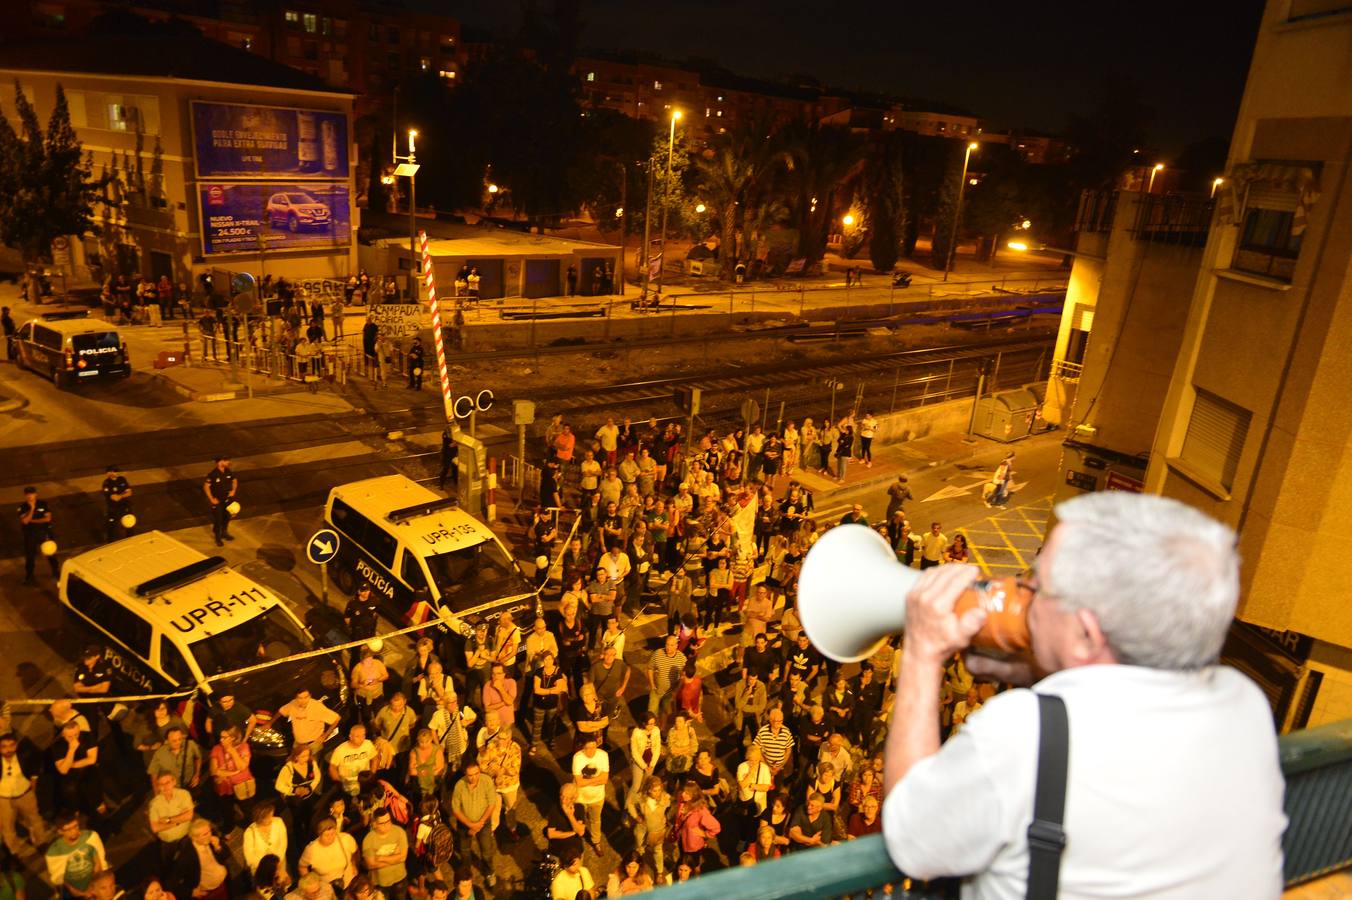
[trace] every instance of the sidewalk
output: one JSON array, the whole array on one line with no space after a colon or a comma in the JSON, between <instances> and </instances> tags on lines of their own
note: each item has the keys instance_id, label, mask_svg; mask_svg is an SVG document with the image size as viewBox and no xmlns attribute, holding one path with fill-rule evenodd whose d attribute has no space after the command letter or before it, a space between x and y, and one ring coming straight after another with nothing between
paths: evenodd
<instances>
[{"instance_id":1,"label":"sidewalk","mask_svg":"<svg viewBox=\"0 0 1352 900\"><path fill-rule=\"evenodd\" d=\"M981 437L969 437L963 432L933 434L907 441L873 446L874 463L870 468L859 460L849 462L845 480L841 483L833 477L824 476L816 469L809 471L797 467L790 477L797 480L816 495L819 507L824 499L832 494L890 485L901 473L913 477L915 471L979 458L984 463L988 456L991 469L1010 449L1016 449L1019 442L1006 444Z\"/></svg>"}]
</instances>

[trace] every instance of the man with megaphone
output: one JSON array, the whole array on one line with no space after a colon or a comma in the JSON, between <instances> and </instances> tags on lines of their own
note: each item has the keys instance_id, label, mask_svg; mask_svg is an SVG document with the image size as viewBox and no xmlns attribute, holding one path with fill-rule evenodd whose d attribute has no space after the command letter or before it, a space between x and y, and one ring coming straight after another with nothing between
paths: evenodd
<instances>
[{"instance_id":1,"label":"man with megaphone","mask_svg":"<svg viewBox=\"0 0 1352 900\"><path fill-rule=\"evenodd\" d=\"M47 557L54 578L59 577L59 563L55 554L56 550L52 532L52 515L47 502L39 497L36 487L27 485L23 490L24 498L17 511L19 516L24 544L25 564L25 585L35 584L34 573L36 559L39 553Z\"/></svg>"},{"instance_id":2,"label":"man with megaphone","mask_svg":"<svg viewBox=\"0 0 1352 900\"><path fill-rule=\"evenodd\" d=\"M975 567L952 564L917 573L901 569L887 546L864 529L839 528L827 533L808 556L799 584L804 627L827 655L858 659L880 635L906 627L885 768L884 834L892 860L911 878L964 877L963 897L1036 898L1276 898L1282 886L1283 784L1271 711L1261 691L1246 676L1216 663L1237 602L1240 569L1232 530L1189 507L1163 497L1103 491L1058 504L1054 527L1027 583L981 582ZM1028 686L995 695L945 744L939 742L939 698L945 663L962 651L973 675ZM827 572L841 573L848 563L855 574L842 589L828 590ZM1026 633L1018 628L1026 605Z\"/></svg>"},{"instance_id":3,"label":"man with megaphone","mask_svg":"<svg viewBox=\"0 0 1352 900\"><path fill-rule=\"evenodd\" d=\"M131 498L133 491L126 477L120 473L118 465L111 464L107 466L106 477L102 485L102 492L105 498L106 516L106 538L109 543L132 534L135 523L131 508Z\"/></svg>"}]
</instances>

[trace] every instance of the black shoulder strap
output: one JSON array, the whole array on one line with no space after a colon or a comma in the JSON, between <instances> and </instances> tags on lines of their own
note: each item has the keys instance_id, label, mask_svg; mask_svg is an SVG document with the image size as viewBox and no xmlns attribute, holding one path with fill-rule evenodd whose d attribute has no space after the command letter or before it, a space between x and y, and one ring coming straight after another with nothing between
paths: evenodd
<instances>
[{"instance_id":1,"label":"black shoulder strap","mask_svg":"<svg viewBox=\"0 0 1352 900\"><path fill-rule=\"evenodd\" d=\"M1030 858L1027 889L1027 900L1054 900L1058 893L1059 868L1067 837L1062 827L1066 792L1068 749L1068 722L1064 702L1059 696L1038 694L1040 726L1040 738L1033 818L1027 831Z\"/></svg>"}]
</instances>

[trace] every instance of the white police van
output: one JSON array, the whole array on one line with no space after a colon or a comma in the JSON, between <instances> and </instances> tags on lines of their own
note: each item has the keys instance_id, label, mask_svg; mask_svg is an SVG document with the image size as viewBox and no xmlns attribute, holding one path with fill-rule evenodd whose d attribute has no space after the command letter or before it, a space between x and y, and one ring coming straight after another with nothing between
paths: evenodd
<instances>
[{"instance_id":1,"label":"white police van","mask_svg":"<svg viewBox=\"0 0 1352 900\"><path fill-rule=\"evenodd\" d=\"M226 564L221 556L208 557L160 531L148 531L75 556L63 562L59 585L59 601L103 635L108 645L104 657L119 679L115 692L152 693L198 688L203 694L229 693L256 712L260 722L251 739L257 749L273 754L287 750L290 741L270 726L273 713L303 687L340 715L347 704L347 682L337 656L327 654L289 662L221 680L211 680L213 676L317 649L309 630L276 594Z\"/></svg>"},{"instance_id":2,"label":"white police van","mask_svg":"<svg viewBox=\"0 0 1352 900\"><path fill-rule=\"evenodd\" d=\"M325 507L325 521L342 535L340 550L329 565L339 589L350 595L361 582L370 583L387 617L398 623L417 624L435 617L463 636L473 624L509 611L515 619L525 611L536 612L539 594L504 544L489 527L459 507L455 500L444 498L401 474L362 480L332 488Z\"/></svg>"}]
</instances>

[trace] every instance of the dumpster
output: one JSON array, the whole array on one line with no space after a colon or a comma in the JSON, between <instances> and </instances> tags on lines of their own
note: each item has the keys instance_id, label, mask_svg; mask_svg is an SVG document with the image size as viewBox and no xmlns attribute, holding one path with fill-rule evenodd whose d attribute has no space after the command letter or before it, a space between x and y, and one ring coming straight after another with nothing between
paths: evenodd
<instances>
[{"instance_id":1,"label":"dumpster","mask_svg":"<svg viewBox=\"0 0 1352 900\"><path fill-rule=\"evenodd\" d=\"M974 433L1000 442L1012 442L1029 436L1036 418L1040 403L1036 394L1025 387L1000 392L983 398L978 402L975 414Z\"/></svg>"}]
</instances>

